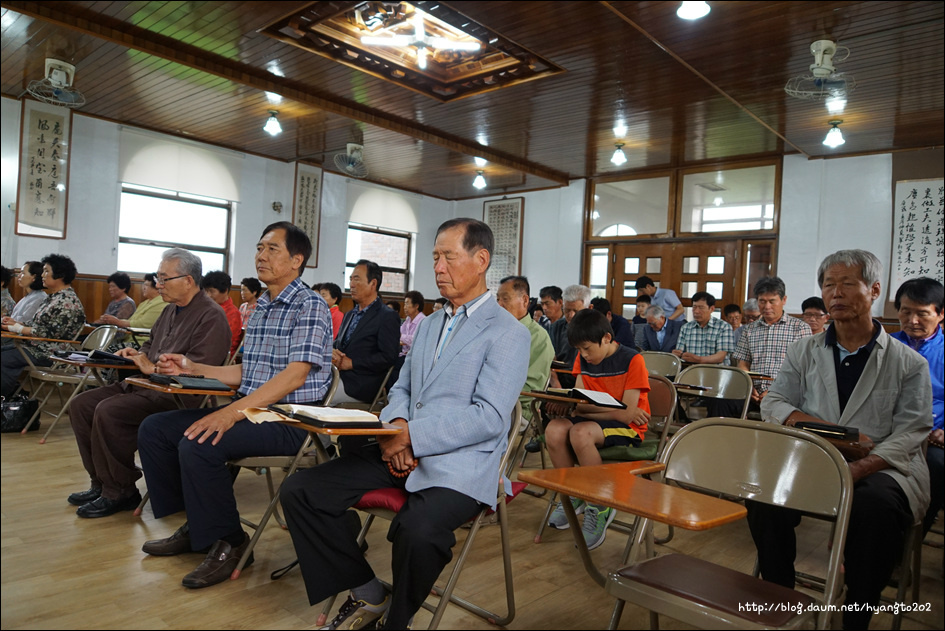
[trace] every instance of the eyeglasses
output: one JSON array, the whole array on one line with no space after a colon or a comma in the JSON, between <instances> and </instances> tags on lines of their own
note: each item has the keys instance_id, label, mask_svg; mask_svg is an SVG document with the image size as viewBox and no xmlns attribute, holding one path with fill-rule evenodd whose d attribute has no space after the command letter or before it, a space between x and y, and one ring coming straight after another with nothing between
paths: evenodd
<instances>
[{"instance_id":1,"label":"eyeglasses","mask_svg":"<svg viewBox=\"0 0 945 631\"><path fill-rule=\"evenodd\" d=\"M804 312L801 317L806 320L809 319L816 319L825 317L829 314L822 312Z\"/></svg>"},{"instance_id":2,"label":"eyeglasses","mask_svg":"<svg viewBox=\"0 0 945 631\"><path fill-rule=\"evenodd\" d=\"M164 285L169 281L189 276L189 274L183 274L185 275L180 275L172 277L162 277L156 274L155 280L156 284L160 285Z\"/></svg>"}]
</instances>

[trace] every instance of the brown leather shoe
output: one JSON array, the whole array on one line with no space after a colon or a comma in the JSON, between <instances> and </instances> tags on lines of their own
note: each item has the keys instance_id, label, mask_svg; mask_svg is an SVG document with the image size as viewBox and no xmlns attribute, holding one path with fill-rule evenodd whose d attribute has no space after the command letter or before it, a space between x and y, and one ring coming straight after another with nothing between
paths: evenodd
<instances>
[{"instance_id":1,"label":"brown leather shoe","mask_svg":"<svg viewBox=\"0 0 945 631\"><path fill-rule=\"evenodd\" d=\"M150 540L145 542L142 547L142 551L153 556L172 556L180 554L187 553L192 551L188 524L186 521L182 526L175 531L171 536L163 539Z\"/></svg>"},{"instance_id":2,"label":"brown leather shoe","mask_svg":"<svg viewBox=\"0 0 945 631\"><path fill-rule=\"evenodd\" d=\"M196 589L211 586L222 582L228 579L236 568L240 560L247 550L250 542L250 537L244 533L244 542L235 549L228 543L219 539L212 547L203 562L193 571L183 578L182 583L185 587ZM249 566L255 561L251 551L245 567Z\"/></svg>"}]
</instances>

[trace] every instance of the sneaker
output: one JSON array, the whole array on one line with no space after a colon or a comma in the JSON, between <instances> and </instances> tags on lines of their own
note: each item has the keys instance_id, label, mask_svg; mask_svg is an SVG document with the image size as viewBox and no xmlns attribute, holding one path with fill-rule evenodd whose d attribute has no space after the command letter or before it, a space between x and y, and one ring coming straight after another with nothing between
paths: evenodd
<instances>
[{"instance_id":1,"label":"sneaker","mask_svg":"<svg viewBox=\"0 0 945 631\"><path fill-rule=\"evenodd\" d=\"M567 529L571 526L568 521L561 502L558 502L548 521L548 525L559 530ZM583 500L572 498L571 501L577 515L584 513L587 505Z\"/></svg>"},{"instance_id":2,"label":"sneaker","mask_svg":"<svg viewBox=\"0 0 945 631\"><path fill-rule=\"evenodd\" d=\"M390 604L390 596L389 593L380 604L372 605L362 600L356 600L350 594L334 619L327 625L320 628L325 630L346 629L361 629L374 628L379 619L385 614Z\"/></svg>"},{"instance_id":3,"label":"sneaker","mask_svg":"<svg viewBox=\"0 0 945 631\"><path fill-rule=\"evenodd\" d=\"M592 505L588 505L585 511L583 526L582 530L588 550L592 550L598 547L604 542L607 528L616 516L617 511L612 508L605 508Z\"/></svg>"},{"instance_id":4,"label":"sneaker","mask_svg":"<svg viewBox=\"0 0 945 631\"><path fill-rule=\"evenodd\" d=\"M540 439L536 438L531 438L526 444L524 448L526 452L531 453L537 453L541 451L541 443Z\"/></svg>"}]
</instances>

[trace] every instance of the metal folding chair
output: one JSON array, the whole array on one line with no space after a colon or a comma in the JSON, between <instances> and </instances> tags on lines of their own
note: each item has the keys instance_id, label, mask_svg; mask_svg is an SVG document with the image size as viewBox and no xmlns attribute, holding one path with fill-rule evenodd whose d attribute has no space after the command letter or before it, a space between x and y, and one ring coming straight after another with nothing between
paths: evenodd
<instances>
[{"instance_id":1,"label":"metal folding chair","mask_svg":"<svg viewBox=\"0 0 945 631\"><path fill-rule=\"evenodd\" d=\"M675 381L678 393L684 396L696 396L704 398L729 399L736 399L743 400L743 406L740 418L746 418L752 393L752 381L747 372L736 367L717 365L693 365L681 371ZM705 389L686 389L686 385L698 386Z\"/></svg>"},{"instance_id":2,"label":"metal folding chair","mask_svg":"<svg viewBox=\"0 0 945 631\"><path fill-rule=\"evenodd\" d=\"M667 353L655 351L640 351L643 357L648 371L666 377L671 381L675 380L681 370L682 362L679 357L671 353Z\"/></svg>"},{"instance_id":3,"label":"metal folding chair","mask_svg":"<svg viewBox=\"0 0 945 631\"><path fill-rule=\"evenodd\" d=\"M604 589L618 599L609 628L618 626L625 600L650 610L651 628L658 628L658 614L663 614L681 622L701 628L796 628L816 621L817 628L826 628L829 617L828 605L839 605L843 594L842 554L850 515L853 485L848 465L838 451L825 440L809 432L783 426L740 419L713 418L695 422L675 434L660 460L665 464L664 481L694 490L791 508L833 521L833 534L822 600L691 556L672 554L642 560L610 574ZM653 522L644 518L634 532L629 562L639 561ZM744 603L758 603L760 611L744 608Z\"/></svg>"},{"instance_id":4,"label":"metal folding chair","mask_svg":"<svg viewBox=\"0 0 945 631\"><path fill-rule=\"evenodd\" d=\"M502 616L454 595L454 590L484 517L492 510L485 505L471 522L471 527L445 586L433 588L433 594L439 597L438 605L424 602L423 607L434 614L428 628L437 629L447 605L451 602L500 627L509 624L515 616L514 594L509 529L506 503L510 501L526 486L522 482L509 482L513 493L507 495L506 484L514 464L512 456L514 440L519 431L521 420L521 403L516 401L508 434L508 444L500 465L501 474L496 499L496 510L500 529L506 593L507 614ZM376 516L391 520L406 500L407 494L399 489L380 489L366 493L354 508L366 512L368 516L358 537L358 544L362 543ZM335 600L334 596L329 598L318 619L317 626L324 624ZM394 511L391 506L398 506Z\"/></svg>"}]
</instances>

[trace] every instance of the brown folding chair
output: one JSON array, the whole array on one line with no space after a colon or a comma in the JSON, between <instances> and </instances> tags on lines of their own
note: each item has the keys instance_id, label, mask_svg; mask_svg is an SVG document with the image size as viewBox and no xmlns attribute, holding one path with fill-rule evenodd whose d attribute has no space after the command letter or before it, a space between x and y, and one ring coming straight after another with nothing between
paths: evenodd
<instances>
[{"instance_id":1,"label":"brown folding chair","mask_svg":"<svg viewBox=\"0 0 945 631\"><path fill-rule=\"evenodd\" d=\"M510 537L506 504L510 501L525 487L525 483L511 482L509 475L514 464L512 457L514 441L519 431L521 420L521 403L516 401L508 434L508 444L500 465L500 478L496 499L496 509L500 530L506 593L507 614L502 616L454 595L454 590L484 517L492 510L485 505L470 523L471 527L445 586L433 588L433 594L439 597L438 605L424 602L423 607L434 614L428 628L437 629L447 605L451 602L495 625L505 626L513 620L515 613ZM362 544L376 516L392 521L397 512L391 506L402 506L408 496L401 489L380 489L366 493L354 508L366 512L368 516L358 536L358 543ZM333 595L328 600L316 623L319 627L325 623L335 600ZM505 483L510 483L512 493L507 495Z\"/></svg>"},{"instance_id":2,"label":"brown folding chair","mask_svg":"<svg viewBox=\"0 0 945 631\"><path fill-rule=\"evenodd\" d=\"M819 601L810 596L692 556L670 554L643 560L610 573L604 590L618 598L609 628L617 627L625 601L650 610L651 628L658 628L658 614L663 614L681 622L701 628L794 628L815 622L818 628L826 628L829 616L828 606L839 606L843 594L842 555L850 514L853 485L848 465L838 451L824 439L809 432L773 424L736 419L714 418L691 423L672 438L660 460L665 464L664 481L698 491L795 509L833 522L833 542L826 571L825 592ZM637 561L654 522L644 518L634 533L630 561ZM759 603L763 611L746 610L743 603ZM804 473L790 476L790 484L784 480L786 470Z\"/></svg>"},{"instance_id":3,"label":"brown folding chair","mask_svg":"<svg viewBox=\"0 0 945 631\"><path fill-rule=\"evenodd\" d=\"M681 369L682 363L681 359L674 354L655 351L640 351L643 357L648 371L665 377L673 382L679 374Z\"/></svg>"}]
</instances>

